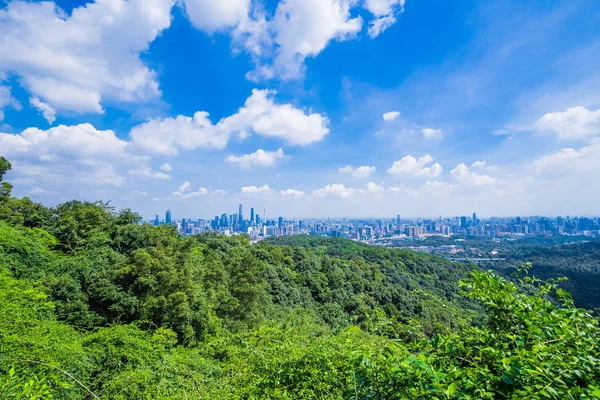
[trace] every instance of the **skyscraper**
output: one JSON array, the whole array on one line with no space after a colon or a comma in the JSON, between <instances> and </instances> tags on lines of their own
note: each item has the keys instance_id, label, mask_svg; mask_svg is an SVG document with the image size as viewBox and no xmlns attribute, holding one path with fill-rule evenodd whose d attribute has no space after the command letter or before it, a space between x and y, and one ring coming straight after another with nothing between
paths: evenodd
<instances>
[{"instance_id":1,"label":"skyscraper","mask_svg":"<svg viewBox=\"0 0 600 400\"><path fill-rule=\"evenodd\" d=\"M283 223L283 217L279 217L278 220L278 226L281 230Z\"/></svg>"},{"instance_id":2,"label":"skyscraper","mask_svg":"<svg viewBox=\"0 0 600 400\"><path fill-rule=\"evenodd\" d=\"M154 226L158 226L160 225L159 216L160 215L156 215L154 222Z\"/></svg>"},{"instance_id":3,"label":"skyscraper","mask_svg":"<svg viewBox=\"0 0 600 400\"><path fill-rule=\"evenodd\" d=\"M241 226L243 222L242 205L241 203L239 206L239 210L238 217L239 225Z\"/></svg>"},{"instance_id":4,"label":"skyscraper","mask_svg":"<svg viewBox=\"0 0 600 400\"><path fill-rule=\"evenodd\" d=\"M250 215L250 220L251 224L254 224L255 223L255 219L254 208L251 208Z\"/></svg>"},{"instance_id":5,"label":"skyscraper","mask_svg":"<svg viewBox=\"0 0 600 400\"><path fill-rule=\"evenodd\" d=\"M465 229L467 226L467 218L466 216L462 216L460 220L461 220L461 228Z\"/></svg>"},{"instance_id":6,"label":"skyscraper","mask_svg":"<svg viewBox=\"0 0 600 400\"><path fill-rule=\"evenodd\" d=\"M169 208L166 212L165 219L165 223L167 224L171 224L172 222L172 218L171 211Z\"/></svg>"},{"instance_id":7,"label":"skyscraper","mask_svg":"<svg viewBox=\"0 0 600 400\"><path fill-rule=\"evenodd\" d=\"M476 213L473 213L472 218L472 224L473 226L477 225L477 218Z\"/></svg>"}]
</instances>

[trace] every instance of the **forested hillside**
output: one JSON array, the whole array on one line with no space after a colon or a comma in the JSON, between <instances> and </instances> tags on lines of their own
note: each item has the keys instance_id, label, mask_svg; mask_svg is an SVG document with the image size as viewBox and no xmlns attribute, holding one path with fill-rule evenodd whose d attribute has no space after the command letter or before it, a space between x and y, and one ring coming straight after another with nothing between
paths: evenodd
<instances>
[{"instance_id":1,"label":"forested hillside","mask_svg":"<svg viewBox=\"0 0 600 400\"><path fill-rule=\"evenodd\" d=\"M597 321L586 312L575 308L570 297L553 283L544 283L528 277L516 284L488 272L472 271L474 267L404 250L386 250L348 241L307 237L282 238L253 245L243 236L226 237L210 234L182 238L172 227L140 224L140 216L129 210L115 210L106 203L68 202L52 208L10 196L11 186L3 181L0 202L0 398L19 399L349 399L534 398L573 399L600 398L600 334ZM0 157L0 180L11 165ZM528 285L528 295L519 290L519 285ZM558 299L558 306L548 300L548 294Z\"/></svg>"},{"instance_id":2,"label":"forested hillside","mask_svg":"<svg viewBox=\"0 0 600 400\"><path fill-rule=\"evenodd\" d=\"M524 259L532 263L531 272L542 279L565 277L569 278L560 285L572 294L576 304L580 307L600 310L600 240L584 243L565 244L558 246L528 246L519 251L510 251L506 261L494 263L490 266L510 275Z\"/></svg>"}]
</instances>

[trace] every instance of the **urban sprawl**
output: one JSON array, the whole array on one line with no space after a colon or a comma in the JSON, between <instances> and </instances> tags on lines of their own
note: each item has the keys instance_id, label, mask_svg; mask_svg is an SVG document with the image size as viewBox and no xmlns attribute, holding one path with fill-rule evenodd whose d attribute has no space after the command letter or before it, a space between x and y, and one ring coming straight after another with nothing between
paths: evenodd
<instances>
[{"instance_id":1,"label":"urban sprawl","mask_svg":"<svg viewBox=\"0 0 600 400\"><path fill-rule=\"evenodd\" d=\"M526 217L494 217L480 220L474 212L471 216L460 216L448 218L429 218L405 219L398 215L393 218L370 219L366 218L321 218L287 219L281 216L276 219L263 219L252 207L247 218L240 203L238 213L215 216L213 220L183 218L176 220L172 218L171 210L167 210L163 220L157 214L152 224L157 225L168 224L176 226L181 234L192 235L210 231L216 231L225 235L247 234L252 241L258 241L267 237L303 234L311 234L332 237L338 237L367 242L388 238L399 239L413 239L436 235L441 236L467 236L512 237L560 235L580 235L593 237L600 236L600 217L559 216L555 217L532 216Z\"/></svg>"}]
</instances>

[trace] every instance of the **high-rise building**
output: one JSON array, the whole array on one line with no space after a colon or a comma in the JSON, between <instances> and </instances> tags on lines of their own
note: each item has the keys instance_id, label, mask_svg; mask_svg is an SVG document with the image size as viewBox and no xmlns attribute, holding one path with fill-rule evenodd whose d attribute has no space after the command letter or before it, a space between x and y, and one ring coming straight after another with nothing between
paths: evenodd
<instances>
[{"instance_id":1,"label":"high-rise building","mask_svg":"<svg viewBox=\"0 0 600 400\"><path fill-rule=\"evenodd\" d=\"M476 213L473 213L472 218L472 222L473 226L477 225L477 218Z\"/></svg>"},{"instance_id":2,"label":"high-rise building","mask_svg":"<svg viewBox=\"0 0 600 400\"><path fill-rule=\"evenodd\" d=\"M160 225L159 216L160 215L156 215L154 222L154 226L158 226Z\"/></svg>"},{"instance_id":3,"label":"high-rise building","mask_svg":"<svg viewBox=\"0 0 600 400\"><path fill-rule=\"evenodd\" d=\"M399 221L401 221L400 214L397 214L396 221L396 226L399 227L400 227L401 222Z\"/></svg>"},{"instance_id":4,"label":"high-rise building","mask_svg":"<svg viewBox=\"0 0 600 400\"><path fill-rule=\"evenodd\" d=\"M165 223L167 224L171 224L172 222L172 217L171 210L169 209L167 209L165 216Z\"/></svg>"},{"instance_id":5,"label":"high-rise building","mask_svg":"<svg viewBox=\"0 0 600 400\"><path fill-rule=\"evenodd\" d=\"M461 220L461 227L462 229L466 229L467 225L467 218L466 216L462 216L460 220Z\"/></svg>"},{"instance_id":6,"label":"high-rise building","mask_svg":"<svg viewBox=\"0 0 600 400\"><path fill-rule=\"evenodd\" d=\"M254 208L251 208L250 215L250 220L251 224L254 224L255 223L255 219Z\"/></svg>"},{"instance_id":7,"label":"high-rise building","mask_svg":"<svg viewBox=\"0 0 600 400\"><path fill-rule=\"evenodd\" d=\"M242 225L243 221L242 206L242 204L240 204L239 207L238 220L240 225Z\"/></svg>"},{"instance_id":8,"label":"high-rise building","mask_svg":"<svg viewBox=\"0 0 600 400\"><path fill-rule=\"evenodd\" d=\"M281 230L283 223L283 217L280 216L278 219L278 226Z\"/></svg>"}]
</instances>

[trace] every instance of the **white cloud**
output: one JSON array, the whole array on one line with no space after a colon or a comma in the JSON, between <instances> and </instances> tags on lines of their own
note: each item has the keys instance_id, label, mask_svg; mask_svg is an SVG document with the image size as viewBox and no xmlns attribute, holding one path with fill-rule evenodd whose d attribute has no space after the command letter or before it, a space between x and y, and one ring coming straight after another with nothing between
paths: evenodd
<instances>
[{"instance_id":1,"label":"white cloud","mask_svg":"<svg viewBox=\"0 0 600 400\"><path fill-rule=\"evenodd\" d=\"M600 110L593 111L581 106L569 108L563 112L554 112L546 114L535 123L535 129L542 131L551 131L557 134L558 138L563 140L572 139L580 139L600 134Z\"/></svg>"},{"instance_id":2,"label":"white cloud","mask_svg":"<svg viewBox=\"0 0 600 400\"><path fill-rule=\"evenodd\" d=\"M171 179L170 175L166 174L162 172L154 172L151 167L147 166L143 166L145 167L130 170L129 169L128 174L132 176L145 177L156 179Z\"/></svg>"},{"instance_id":3,"label":"white cloud","mask_svg":"<svg viewBox=\"0 0 600 400\"><path fill-rule=\"evenodd\" d=\"M348 188L341 184L327 184L324 188L313 190L313 196L319 198L327 197L340 198L345 199L355 195L364 195L369 194L380 195L386 190L382 184L378 184L374 182L369 182L364 189L360 188Z\"/></svg>"},{"instance_id":4,"label":"white cloud","mask_svg":"<svg viewBox=\"0 0 600 400\"><path fill-rule=\"evenodd\" d=\"M425 128L421 130L425 138L430 139L436 139L441 137L442 135L442 130L440 129Z\"/></svg>"},{"instance_id":5,"label":"white cloud","mask_svg":"<svg viewBox=\"0 0 600 400\"><path fill-rule=\"evenodd\" d=\"M194 114L193 118L180 115L174 118L154 119L133 128L130 133L130 137L134 145L143 151L148 153L169 156L177 155L179 149L188 150L192 150L203 147L221 149L225 148L229 139L229 133L221 130L214 126L208 117L208 113L199 111Z\"/></svg>"},{"instance_id":6,"label":"white cloud","mask_svg":"<svg viewBox=\"0 0 600 400\"><path fill-rule=\"evenodd\" d=\"M451 175L460 182L467 185L475 186L486 185L490 185L498 183L498 179L488 175L473 173L463 162L455 167L451 172Z\"/></svg>"},{"instance_id":7,"label":"white cloud","mask_svg":"<svg viewBox=\"0 0 600 400\"><path fill-rule=\"evenodd\" d=\"M418 159L410 155L404 157L400 160L394 162L387 172L394 175L401 175L419 177L436 177L440 175L443 169L441 165L437 163L430 165L433 161L433 158L428 154Z\"/></svg>"},{"instance_id":8,"label":"white cloud","mask_svg":"<svg viewBox=\"0 0 600 400\"><path fill-rule=\"evenodd\" d=\"M225 148L231 135L235 133L249 130L263 136L279 138L291 145L305 145L321 140L329 133L327 118L317 113L306 113L302 110L294 107L290 104L276 104L273 98L275 91L254 89L242 108L236 113L220 120L215 126L208 117L208 113L199 111L194 114L194 118L179 116L175 118L155 119L133 128L130 134L133 143L142 150L150 153L171 156L178 154L178 149L191 150L201 147L221 149Z\"/></svg>"},{"instance_id":9,"label":"white cloud","mask_svg":"<svg viewBox=\"0 0 600 400\"><path fill-rule=\"evenodd\" d=\"M252 186L241 187L241 192L247 194L256 194L263 195L270 194L272 191L267 184L264 185L260 187Z\"/></svg>"},{"instance_id":10,"label":"white cloud","mask_svg":"<svg viewBox=\"0 0 600 400\"><path fill-rule=\"evenodd\" d=\"M46 130L35 128L29 128L17 135L0 133L0 149L4 155L25 155L30 158L36 158L44 160L56 159L60 157L71 158L84 158L110 160L128 158L138 158L127 153L127 142L116 137L115 133L110 130L96 130L90 123L71 126L60 125Z\"/></svg>"},{"instance_id":11,"label":"white cloud","mask_svg":"<svg viewBox=\"0 0 600 400\"><path fill-rule=\"evenodd\" d=\"M486 161L475 161L471 166L471 168L485 168L486 166Z\"/></svg>"},{"instance_id":12,"label":"white cloud","mask_svg":"<svg viewBox=\"0 0 600 400\"><path fill-rule=\"evenodd\" d=\"M253 79L277 76L286 79L294 79L302 76L304 62L307 57L313 57L317 55L333 40L342 41L353 37L361 30L363 21L360 16L353 18L350 13L350 8L355 2L351 0L281 0L277 7L274 18L270 21L268 29L270 30L275 48L272 62L259 65L250 75Z\"/></svg>"},{"instance_id":13,"label":"white cloud","mask_svg":"<svg viewBox=\"0 0 600 400\"><path fill-rule=\"evenodd\" d=\"M347 188L342 184L329 184L321 189L313 190L313 195L317 197L332 197L347 198L351 196L355 193L355 189Z\"/></svg>"},{"instance_id":14,"label":"white cloud","mask_svg":"<svg viewBox=\"0 0 600 400\"><path fill-rule=\"evenodd\" d=\"M365 189L366 193L377 194L382 194L385 190L383 184L378 184L374 182L369 182L365 187Z\"/></svg>"},{"instance_id":15,"label":"white cloud","mask_svg":"<svg viewBox=\"0 0 600 400\"><path fill-rule=\"evenodd\" d=\"M45 194L49 194L50 193L46 190L36 186L37 187L32 187L31 190L29 190L28 194L33 195Z\"/></svg>"},{"instance_id":16,"label":"white cloud","mask_svg":"<svg viewBox=\"0 0 600 400\"><path fill-rule=\"evenodd\" d=\"M184 192L188 191L191 186L191 183L188 181L187 181L182 184L182 185L178 187L177 192L183 193Z\"/></svg>"},{"instance_id":17,"label":"white cloud","mask_svg":"<svg viewBox=\"0 0 600 400\"><path fill-rule=\"evenodd\" d=\"M186 199L194 198L199 196L203 196L209 193L209 190L201 186L197 191L192 191L190 182L186 181L182 185L178 187L177 191L173 192L172 195L176 198L183 200L188 200Z\"/></svg>"},{"instance_id":18,"label":"white cloud","mask_svg":"<svg viewBox=\"0 0 600 400\"><path fill-rule=\"evenodd\" d=\"M8 107L15 108L13 109L20 110L22 105L11 95L11 91L10 87L6 86L0 86L0 121L4 120L4 115L3 108Z\"/></svg>"},{"instance_id":19,"label":"white cloud","mask_svg":"<svg viewBox=\"0 0 600 400\"><path fill-rule=\"evenodd\" d=\"M368 34L371 38L374 38L391 26L396 22L396 15L404 11L405 0L365 0L365 8L373 14L376 18L369 23Z\"/></svg>"},{"instance_id":20,"label":"white cloud","mask_svg":"<svg viewBox=\"0 0 600 400\"><path fill-rule=\"evenodd\" d=\"M396 111L391 111L383 114L383 116L382 116L384 121L392 121L396 119L400 116L400 112Z\"/></svg>"},{"instance_id":21,"label":"white cloud","mask_svg":"<svg viewBox=\"0 0 600 400\"><path fill-rule=\"evenodd\" d=\"M300 191L292 189L288 189L284 190L281 190L280 192L281 196L286 197L297 198L299 198L303 197L305 193L302 191Z\"/></svg>"},{"instance_id":22,"label":"white cloud","mask_svg":"<svg viewBox=\"0 0 600 400\"><path fill-rule=\"evenodd\" d=\"M143 191L135 190L134 191L133 189L132 194L143 197L148 195L147 194L147 193Z\"/></svg>"},{"instance_id":23,"label":"white cloud","mask_svg":"<svg viewBox=\"0 0 600 400\"><path fill-rule=\"evenodd\" d=\"M277 92L270 90L260 90L254 89L251 96L247 99L244 106L235 114L222 120L218 123L218 127L228 132L237 132L250 129L254 132L263 136L280 138L292 145L306 145L323 139L329 133L327 118L317 113L306 113L302 110L294 107L290 104L276 104L272 98Z\"/></svg>"},{"instance_id":24,"label":"white cloud","mask_svg":"<svg viewBox=\"0 0 600 400\"><path fill-rule=\"evenodd\" d=\"M259 148L255 153L248 154L241 156L235 156L231 155L227 157L224 161L229 163L236 164L242 168L249 168L253 166L264 167L270 167L274 165L277 160L285 157L283 150L281 148L276 151L265 151Z\"/></svg>"},{"instance_id":25,"label":"white cloud","mask_svg":"<svg viewBox=\"0 0 600 400\"><path fill-rule=\"evenodd\" d=\"M9 158L19 165L15 172L20 175L27 175L37 179L55 182L82 182L89 185L100 184L121 185L125 179L117 170L121 167L134 167L141 168L148 158L135 155L128 152L128 141L119 139L112 130L97 130L90 123L71 126L60 125L46 130L35 128L29 128L18 134L8 134L0 133L0 154Z\"/></svg>"},{"instance_id":26,"label":"white cloud","mask_svg":"<svg viewBox=\"0 0 600 400\"><path fill-rule=\"evenodd\" d=\"M362 166L355 168L354 169L351 165L347 165L347 166L339 168L339 171L343 173L349 174L357 178L366 178L376 171L376 167L372 166Z\"/></svg>"},{"instance_id":27,"label":"white cloud","mask_svg":"<svg viewBox=\"0 0 600 400\"><path fill-rule=\"evenodd\" d=\"M224 1L206 0L184 0L183 3L188 17L195 27L208 33L225 30L234 27L247 18L251 3L251 0L228 0Z\"/></svg>"},{"instance_id":28,"label":"white cloud","mask_svg":"<svg viewBox=\"0 0 600 400\"><path fill-rule=\"evenodd\" d=\"M39 111L48 122L49 124L53 124L56 118L56 111L48 104L42 101L36 96L32 96L29 100L31 106Z\"/></svg>"},{"instance_id":29,"label":"white cloud","mask_svg":"<svg viewBox=\"0 0 600 400\"><path fill-rule=\"evenodd\" d=\"M173 170L172 166L168 163L164 163L158 168L163 171L169 172Z\"/></svg>"},{"instance_id":30,"label":"white cloud","mask_svg":"<svg viewBox=\"0 0 600 400\"><path fill-rule=\"evenodd\" d=\"M162 31L170 26L173 0L98 0L76 8L68 15L51 1L37 2L11 1L0 13L0 72L18 74L22 85L33 95L56 110L103 113L102 102L106 99L124 102L144 101L161 95L154 74L138 57Z\"/></svg>"},{"instance_id":31,"label":"white cloud","mask_svg":"<svg viewBox=\"0 0 600 400\"><path fill-rule=\"evenodd\" d=\"M578 150L570 148L565 148L545 155L537 159L533 163L537 175L548 178L566 177L575 179L583 177L595 179L597 173L600 169L600 140L596 139L589 145Z\"/></svg>"}]
</instances>

